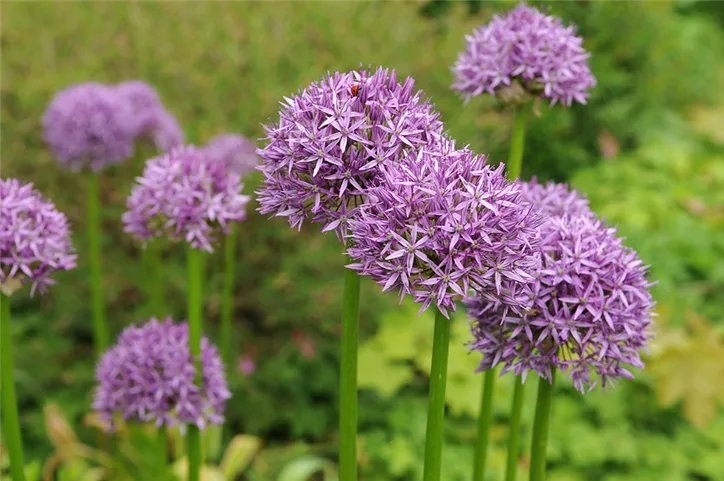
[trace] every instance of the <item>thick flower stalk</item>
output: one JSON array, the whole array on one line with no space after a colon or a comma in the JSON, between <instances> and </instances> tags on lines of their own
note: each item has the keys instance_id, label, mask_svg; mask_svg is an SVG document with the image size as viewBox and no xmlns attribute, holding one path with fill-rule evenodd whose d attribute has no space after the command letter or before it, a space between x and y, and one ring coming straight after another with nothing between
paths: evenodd
<instances>
[{"instance_id":1,"label":"thick flower stalk","mask_svg":"<svg viewBox=\"0 0 724 481\"><path fill-rule=\"evenodd\" d=\"M489 23L478 28L470 35L466 36L466 45L452 69L455 78L452 88L460 93L466 100L485 93L497 96L504 103L519 104L535 96L550 100L551 104L560 103L569 107L573 101L585 104L596 81L588 65L589 54L582 46L582 38L576 35L575 26L564 26L559 18L542 13L532 6L521 4L503 16L496 15Z\"/></svg>"},{"instance_id":2,"label":"thick flower stalk","mask_svg":"<svg viewBox=\"0 0 724 481\"><path fill-rule=\"evenodd\" d=\"M381 165L394 164L409 153L440 138L443 126L431 103L414 89L414 80L409 77L400 83L394 70L379 68L375 71L361 69L345 73L331 73L282 103L279 121L266 126L266 145L257 151L263 161L260 169L265 177L264 186L259 190L260 213L288 217L291 227L301 227L304 220L323 223L323 231L335 230L340 238L346 233L348 220L354 216L359 205L364 202L367 190L381 182Z\"/></svg>"},{"instance_id":3,"label":"thick flower stalk","mask_svg":"<svg viewBox=\"0 0 724 481\"><path fill-rule=\"evenodd\" d=\"M649 289L652 283L647 280L647 270L635 251L624 246L615 229L606 226L592 214L551 217L539 228L538 273L526 288L528 300L523 309L478 298L468 301L469 313L473 320L473 349L483 354L480 370L489 369L499 364L503 365L503 372L512 371L524 377L531 371L550 381L554 370L566 372L576 388L583 392L599 383L605 388L620 378L634 378L628 367L643 368L640 351L646 347L654 304Z\"/></svg>"},{"instance_id":4,"label":"thick flower stalk","mask_svg":"<svg viewBox=\"0 0 724 481\"><path fill-rule=\"evenodd\" d=\"M157 426L193 425L203 430L210 424L222 424L224 420L224 409L226 401L231 397L227 384L224 368L216 348L204 336L201 340L200 359L195 359L189 352L189 329L186 323L175 323L169 317L163 322L151 317L149 322L139 326L129 326L121 333L116 344L104 354L97 365L96 378L98 385L94 395L93 408L102 416L109 430L113 429L114 415L121 415L124 420L153 423ZM196 363L200 360L201 383L195 382L197 371Z\"/></svg>"},{"instance_id":5,"label":"thick flower stalk","mask_svg":"<svg viewBox=\"0 0 724 481\"><path fill-rule=\"evenodd\" d=\"M10 296L27 284L31 284L31 296L36 290L43 294L47 286L55 282L50 276L57 271L68 270L75 267L76 255L73 250L67 218L29 184L23 184L15 179L0 179L0 391L2 410L2 425L4 445L10 461L10 472L13 481L24 481L24 459L14 380L12 327L11 322Z\"/></svg>"},{"instance_id":6,"label":"thick flower stalk","mask_svg":"<svg viewBox=\"0 0 724 481\"><path fill-rule=\"evenodd\" d=\"M173 149L169 153L148 161L142 176L136 179L136 183L127 201L128 210L122 217L126 231L145 241L157 236L166 235L177 240L184 240L194 248L212 252L214 243L219 232L228 233L231 224L246 219L245 207L250 197L241 194L242 184L238 175L226 172L224 165L212 161L192 145Z\"/></svg>"},{"instance_id":7,"label":"thick flower stalk","mask_svg":"<svg viewBox=\"0 0 724 481\"><path fill-rule=\"evenodd\" d=\"M431 149L421 149L385 166L384 184L369 191L369 201L360 208L359 215L350 221L350 256L355 262L348 267L372 278L383 286L383 291L398 291L401 296L412 295L423 311L433 304L446 315L472 289L491 299L505 298L515 303L516 284L523 285L532 278L529 273L535 267L531 262L538 218L524 201L520 187L503 176L503 165L493 168L485 163L485 157L476 155L468 149L456 150L452 142L445 141Z\"/></svg>"},{"instance_id":8,"label":"thick flower stalk","mask_svg":"<svg viewBox=\"0 0 724 481\"><path fill-rule=\"evenodd\" d=\"M201 149L205 155L214 161L222 163L226 167L228 171L243 176L255 170L259 162L259 158L256 153L256 148L254 144L240 135L228 133L220 135L215 137Z\"/></svg>"},{"instance_id":9,"label":"thick flower stalk","mask_svg":"<svg viewBox=\"0 0 724 481\"><path fill-rule=\"evenodd\" d=\"M42 119L45 140L60 163L73 170L89 169L98 171L109 165L118 163L129 157L133 153L134 130L134 121L129 115L125 100L115 89L102 84L89 82L73 85L57 93L49 105Z\"/></svg>"},{"instance_id":10,"label":"thick flower stalk","mask_svg":"<svg viewBox=\"0 0 724 481\"><path fill-rule=\"evenodd\" d=\"M144 81L133 80L117 84L114 88L119 96L123 101L127 116L132 124L132 133L135 138L146 138L151 139L159 150L166 152L183 144L184 140L184 133L176 119L164 106L156 90Z\"/></svg>"}]
</instances>

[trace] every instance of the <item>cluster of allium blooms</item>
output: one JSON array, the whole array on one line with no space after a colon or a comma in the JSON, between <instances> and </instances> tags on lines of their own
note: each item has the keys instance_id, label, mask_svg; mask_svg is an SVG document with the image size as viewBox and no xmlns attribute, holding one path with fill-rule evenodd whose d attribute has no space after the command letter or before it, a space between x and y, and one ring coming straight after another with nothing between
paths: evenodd
<instances>
[{"instance_id":1,"label":"cluster of allium blooms","mask_svg":"<svg viewBox=\"0 0 724 481\"><path fill-rule=\"evenodd\" d=\"M99 170L110 164L121 162L133 153L134 121L128 114L124 99L111 87L96 83L84 83L71 86L57 93L49 105L43 117L44 138L59 162L74 170L89 168L95 171Z\"/></svg>"},{"instance_id":2,"label":"cluster of allium blooms","mask_svg":"<svg viewBox=\"0 0 724 481\"><path fill-rule=\"evenodd\" d=\"M222 163L226 167L228 171L243 176L255 169L259 162L255 145L242 136L234 134L223 134L214 138L205 146L202 149L205 155L214 161Z\"/></svg>"},{"instance_id":3,"label":"cluster of allium blooms","mask_svg":"<svg viewBox=\"0 0 724 481\"><path fill-rule=\"evenodd\" d=\"M544 185L538 183L534 177L531 181L527 182L518 181L525 200L533 205L540 213L544 217L566 215L575 216L592 214L589 205L588 199L579 192L570 188L565 184L559 184L552 182L548 182Z\"/></svg>"},{"instance_id":4,"label":"cluster of allium blooms","mask_svg":"<svg viewBox=\"0 0 724 481\"><path fill-rule=\"evenodd\" d=\"M545 15L533 7L522 4L503 16L495 16L489 24L482 26L466 37L466 49L459 57L453 68L455 78L453 89L459 91L467 100L484 92L498 96L505 102L519 103L532 95L550 99L552 104L559 102L570 107L573 100L585 104L590 89L597 84L587 62L589 55L582 46L582 39L576 35L574 26L565 27L559 18Z\"/></svg>"},{"instance_id":5,"label":"cluster of allium blooms","mask_svg":"<svg viewBox=\"0 0 724 481\"><path fill-rule=\"evenodd\" d=\"M479 298L468 300L469 313L473 320L473 349L482 353L481 371L504 363L503 372L512 371L525 376L530 370L549 380L553 369L567 371L577 389L593 388L599 380L604 388L618 378L633 378L625 366L643 367L639 351L645 347L649 336L647 329L651 322L653 302L648 288L652 285L646 278L647 269L634 251L623 245L614 228L607 227L593 215L565 216L548 218L539 230L540 244L538 256L539 268L534 280L527 287L528 303L521 309Z\"/></svg>"},{"instance_id":6,"label":"cluster of allium blooms","mask_svg":"<svg viewBox=\"0 0 724 481\"><path fill-rule=\"evenodd\" d=\"M267 144L257 151L262 159L261 170L265 177L265 184L259 192L260 212L286 216L293 227L300 227L305 219L324 224L323 231L336 230L339 236L345 232L347 220L354 215L357 207L364 201L367 189L378 184L380 177L379 166L394 163L414 150L440 138L443 126L432 105L414 90L414 81L409 77L402 83L398 83L395 71L379 68L374 72L366 70L330 74L318 82L313 83L294 97L285 99L281 109L279 122L265 127Z\"/></svg>"},{"instance_id":7,"label":"cluster of allium blooms","mask_svg":"<svg viewBox=\"0 0 724 481\"><path fill-rule=\"evenodd\" d=\"M115 88L118 95L122 98L127 109L127 115L133 125L133 137L146 137L152 139L158 149L163 151L167 151L182 144L184 140L183 131L173 115L166 110L155 89L144 82L135 80L120 83Z\"/></svg>"},{"instance_id":8,"label":"cluster of allium blooms","mask_svg":"<svg viewBox=\"0 0 724 481\"><path fill-rule=\"evenodd\" d=\"M67 218L50 201L46 200L29 184L24 185L16 179L0 179L0 289L4 294L9 295L26 283L32 283L31 296L38 288L42 293L47 286L54 282L49 276L56 271L73 269L76 264L76 256L73 250Z\"/></svg>"},{"instance_id":9,"label":"cluster of allium blooms","mask_svg":"<svg viewBox=\"0 0 724 481\"><path fill-rule=\"evenodd\" d=\"M153 318L143 326L130 326L123 331L116 344L103 355L96 368L96 379L99 384L95 393L93 407L108 424L108 429L113 429L113 416L120 413L126 421L153 422L158 426L164 425L168 426L194 424L203 430L207 424L223 424L224 403L232 396L229 392L222 362L216 348L205 337L201 339L201 389L196 381L196 367L188 346L188 326L186 322L176 324L169 318L162 323Z\"/></svg>"},{"instance_id":10,"label":"cluster of allium blooms","mask_svg":"<svg viewBox=\"0 0 724 481\"><path fill-rule=\"evenodd\" d=\"M433 303L444 313L455 308L455 301L466 297L470 288L496 299L510 296L502 287L507 283L524 283L530 280L531 261L538 218L524 201L519 186L504 178L503 164L494 169L485 164L485 157L476 155L468 149L456 150L451 142L441 142L436 148L419 150L384 166L384 183L368 192L368 202L361 206L358 215L350 221L349 254L356 262L349 267L371 277L384 286L383 290L398 290L402 295L411 294L424 310Z\"/></svg>"},{"instance_id":11,"label":"cluster of allium blooms","mask_svg":"<svg viewBox=\"0 0 724 481\"><path fill-rule=\"evenodd\" d=\"M173 239L183 239L193 247L211 251L216 231L229 232L229 223L242 221L246 218L245 207L249 200L248 196L241 194L242 184L238 175L226 172L224 165L212 161L191 145L173 149L170 153L148 160L142 176L136 179L136 183L127 201L128 210L122 217L126 231L145 241L155 236L168 235Z\"/></svg>"}]
</instances>

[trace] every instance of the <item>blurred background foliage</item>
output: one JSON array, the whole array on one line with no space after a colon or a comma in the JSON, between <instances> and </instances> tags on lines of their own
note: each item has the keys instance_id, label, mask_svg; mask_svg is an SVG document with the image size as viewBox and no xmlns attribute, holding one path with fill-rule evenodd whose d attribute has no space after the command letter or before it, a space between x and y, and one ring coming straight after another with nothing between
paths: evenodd
<instances>
[{"instance_id":1,"label":"blurred background foliage","mask_svg":"<svg viewBox=\"0 0 724 481\"><path fill-rule=\"evenodd\" d=\"M489 98L478 98L465 105L450 90L450 68L464 44L464 35L512 2L425 2L5 2L2 6L1 175L33 182L71 218L80 259L79 269L62 275L47 297L13 299L16 366L21 415L30 471L60 461L56 479L103 479L106 468L72 453L60 460L48 418L65 420L79 444L98 446L99 433L87 419L93 386L93 362L86 281L83 177L60 169L42 142L40 118L53 93L71 83L92 80L113 83L138 77L154 85L185 128L189 142L202 144L218 133L234 131L255 139L262 135L261 123L276 115L278 100L330 70L349 70L362 64L385 65L411 76L436 103L453 137L498 161L505 159L512 118ZM587 105L567 109L542 107L528 125L523 177L567 181L588 195L595 210L615 225L652 268L659 318L647 370L609 392L581 395L562 381L554 408L550 448L551 480L723 481L724 477L724 246L724 100L721 93L724 53L724 8L720 2L609 2L580 0L536 5L578 25L599 83ZM332 479L336 438L339 319L343 257L334 236L320 236L315 225L295 232L283 220L268 220L253 212L241 230L235 312L238 359L254 362L255 372L230 372L235 397L228 403L227 427L212 470L223 470L222 453L238 448L242 434L246 459L238 474L249 481ZM416 307L379 293L379 287L364 281L362 297L360 456L362 473L366 480L413 480L421 477L432 322L427 314L416 317ZM102 182L104 209L103 265L108 315L114 331L145 317L138 247L122 231L120 216L132 182L153 150L140 145L133 159L105 173ZM481 376L473 374L478 360L466 353L467 329L463 313L457 315L450 363L445 481L469 480ZM497 384L490 480L498 479L504 463L511 380L505 376ZM185 271L179 246L167 246L164 254L169 315L184 314ZM218 254L208 263L206 334L215 339L223 270ZM528 383L524 428L529 435L534 391ZM250 193L261 179L254 173L245 182Z\"/></svg>"}]
</instances>

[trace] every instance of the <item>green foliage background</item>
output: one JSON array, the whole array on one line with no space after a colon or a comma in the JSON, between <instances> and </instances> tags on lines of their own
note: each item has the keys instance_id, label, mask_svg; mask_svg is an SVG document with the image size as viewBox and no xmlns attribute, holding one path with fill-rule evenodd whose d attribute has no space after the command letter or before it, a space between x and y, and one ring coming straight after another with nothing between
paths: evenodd
<instances>
[{"instance_id":1,"label":"green foliage background","mask_svg":"<svg viewBox=\"0 0 724 481\"><path fill-rule=\"evenodd\" d=\"M551 445L551 480L724 480L724 382L724 252L724 108L721 97L724 9L714 2L611 2L577 1L538 5L578 25L599 83L588 105L542 110L528 125L523 176L568 181L590 196L593 207L613 223L651 266L660 317L648 370L610 392L575 393L565 381L557 391ZM203 143L220 132L235 131L254 139L262 135L261 122L275 116L278 100L330 70L347 70L363 64L386 65L412 77L436 103L453 137L498 161L505 159L512 118L489 98L476 98L466 106L449 90L450 68L463 44L463 35L514 4L499 2L140 2L5 2L2 14L0 153L3 176L31 181L70 216L80 257L79 269L58 276L59 282L45 298L13 298L15 352L21 419L29 459L45 460L51 451L41 409L48 402L57 402L88 441L94 434L79 421L88 410L92 392L93 365L84 252L84 179L57 166L42 141L40 118L54 92L72 83L90 80L113 82L139 77L155 85L193 143ZM333 459L336 431L338 325L343 259L333 236L321 236L314 225L296 233L280 220L268 220L253 212L241 231L235 311L237 351L254 358L259 370L250 377L232 374L235 395L228 407L229 432L261 436L270 454L298 449L299 440ZM363 281L362 308L360 447L363 474L368 481L420 479L432 320ZM138 248L123 232L119 221L131 183L153 151L143 145L132 160L105 173L102 181L104 281L109 319L115 332L145 316ZM477 362L464 346L467 336L464 315L458 315L451 356L445 480L469 480L481 378L473 373ZM185 280L182 251L172 245L165 258L169 314L183 316ZM502 472L511 379L498 381L492 470ZM221 260L210 261L206 313L208 335L215 338L220 304ZM528 434L535 391L528 382L525 427ZM251 193L260 179L255 173L245 181ZM272 473L255 479L275 479Z\"/></svg>"}]
</instances>

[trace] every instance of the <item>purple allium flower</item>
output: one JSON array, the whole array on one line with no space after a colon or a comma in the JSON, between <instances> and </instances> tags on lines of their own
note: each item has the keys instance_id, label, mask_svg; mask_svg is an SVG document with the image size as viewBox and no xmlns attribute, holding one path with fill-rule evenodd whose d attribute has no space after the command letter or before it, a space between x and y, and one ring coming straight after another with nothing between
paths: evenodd
<instances>
[{"instance_id":1,"label":"purple allium flower","mask_svg":"<svg viewBox=\"0 0 724 481\"><path fill-rule=\"evenodd\" d=\"M88 168L97 171L111 164L121 162L133 153L133 134L134 124L127 114L124 100L115 89L96 83L84 83L71 86L57 93L49 105L43 117L44 138L59 162L74 170Z\"/></svg>"},{"instance_id":2,"label":"purple allium flower","mask_svg":"<svg viewBox=\"0 0 724 481\"><path fill-rule=\"evenodd\" d=\"M567 185L549 182L544 185L538 183L535 177L531 181L527 182L518 181L523 192L524 199L532 204L540 213L544 217L567 215L573 216L593 214L590 209L588 199L581 193L573 189L569 189Z\"/></svg>"},{"instance_id":3,"label":"purple allium flower","mask_svg":"<svg viewBox=\"0 0 724 481\"><path fill-rule=\"evenodd\" d=\"M43 198L41 194L33 189L33 184L22 184L17 179L0 179L0 291L9 296L27 282L32 283L31 296L37 288L42 294L47 286L55 282L50 277L55 271L73 269L76 265L76 257L72 245L69 226L66 216L57 210L53 203Z\"/></svg>"},{"instance_id":4,"label":"purple allium flower","mask_svg":"<svg viewBox=\"0 0 724 481\"><path fill-rule=\"evenodd\" d=\"M242 136L234 134L224 134L214 137L208 144L202 148L205 154L213 160L224 164L228 171L233 172L241 176L243 176L255 169L259 162L255 145Z\"/></svg>"},{"instance_id":5,"label":"purple allium flower","mask_svg":"<svg viewBox=\"0 0 724 481\"><path fill-rule=\"evenodd\" d=\"M260 212L288 217L291 227L300 227L305 219L324 224L323 231L336 230L339 237L345 232L347 220L353 216L358 206L364 201L366 190L380 181L380 165L394 163L409 152L440 138L443 127L438 114L420 92L414 92L414 80L408 77L402 84L398 82L395 71L379 68L374 72L363 69L346 73L332 73L282 103L279 122L266 127L267 145L257 151L264 162L260 168L265 177L265 185L259 192Z\"/></svg>"},{"instance_id":6,"label":"purple allium flower","mask_svg":"<svg viewBox=\"0 0 724 481\"><path fill-rule=\"evenodd\" d=\"M137 183L127 201L128 210L122 217L126 231L143 240L164 234L169 235L173 239L183 239L195 248L213 251L212 244L218 231L229 233L229 222L241 222L246 218L245 207L250 197L241 194L242 184L238 175L227 172L222 164L212 161L191 145L173 149L170 153L148 160L142 176L136 179Z\"/></svg>"},{"instance_id":7,"label":"purple allium flower","mask_svg":"<svg viewBox=\"0 0 724 481\"><path fill-rule=\"evenodd\" d=\"M522 3L503 16L495 16L489 24L480 27L466 37L466 50L462 52L453 68L455 79L452 88L461 93L466 100L486 92L498 96L505 102L519 102L532 95L550 99L552 105L558 102L569 107L573 100L585 104L591 88L597 85L588 65L589 54L582 46L582 38L577 36L575 26L565 27L559 18L543 14L535 8Z\"/></svg>"},{"instance_id":8,"label":"purple allium flower","mask_svg":"<svg viewBox=\"0 0 724 481\"><path fill-rule=\"evenodd\" d=\"M402 296L412 294L423 310L434 303L444 313L455 308L455 301L466 297L470 288L496 299L510 294L502 289L505 282L524 283L532 278L526 273L534 266L530 264L538 218L523 200L519 186L504 178L502 163L496 170L485 164L485 157L476 155L468 149L455 150L453 142L442 142L440 147L433 150L421 149L384 166L384 184L369 191L368 201L360 207L358 216L350 221L349 255L358 262L347 267L371 277L384 286L383 290L399 290Z\"/></svg>"},{"instance_id":9,"label":"purple allium flower","mask_svg":"<svg viewBox=\"0 0 724 481\"><path fill-rule=\"evenodd\" d=\"M467 301L473 324L472 330L475 340L470 346L484 355L479 370L489 369L499 364L504 364L503 372L511 371L524 376L531 370L550 381L552 368L567 371L577 389L593 388L600 379L603 389L618 378L634 378L625 365L643 369L639 351L647 345L654 304L648 288L652 285L646 278L647 270L635 251L623 245L614 228L607 227L593 215L549 217L539 228L538 272L534 280L527 286L528 301L522 309L476 297Z\"/></svg>"},{"instance_id":10,"label":"purple allium flower","mask_svg":"<svg viewBox=\"0 0 724 481\"><path fill-rule=\"evenodd\" d=\"M152 317L146 324L139 326L129 326L120 335L116 345L110 348L101 358L96 368L96 379L99 383L94 394L93 407L108 424L108 429L113 430L113 414L121 414L126 421L153 422L158 426L164 425L169 426L193 424L203 429L209 424L223 424L224 404L231 396L228 389L223 364L215 346L204 337L201 340L201 389L196 381L196 367L188 346L188 326L186 322L175 324L170 317L161 322Z\"/></svg>"},{"instance_id":11,"label":"purple allium flower","mask_svg":"<svg viewBox=\"0 0 724 481\"><path fill-rule=\"evenodd\" d=\"M159 150L166 152L182 144L184 140L183 131L173 115L165 109L159 96L155 89L143 81L134 80L120 83L114 87L125 103L128 117L133 124L133 136L151 138Z\"/></svg>"}]
</instances>

